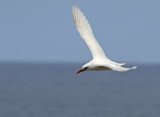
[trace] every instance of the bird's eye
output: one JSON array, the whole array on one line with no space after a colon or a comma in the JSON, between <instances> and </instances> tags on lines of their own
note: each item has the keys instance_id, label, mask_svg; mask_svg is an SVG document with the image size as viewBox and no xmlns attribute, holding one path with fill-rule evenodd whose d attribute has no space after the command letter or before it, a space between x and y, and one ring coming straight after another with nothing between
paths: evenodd
<instances>
[{"instance_id":1,"label":"bird's eye","mask_svg":"<svg viewBox=\"0 0 160 117\"><path fill-rule=\"evenodd\" d=\"M89 67L85 67L84 70L85 70Z\"/></svg>"}]
</instances>

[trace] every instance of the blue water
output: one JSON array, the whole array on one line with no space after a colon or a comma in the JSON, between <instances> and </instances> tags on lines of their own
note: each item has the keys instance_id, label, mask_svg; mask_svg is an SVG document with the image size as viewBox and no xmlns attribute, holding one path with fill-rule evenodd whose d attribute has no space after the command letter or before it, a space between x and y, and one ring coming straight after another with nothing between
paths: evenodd
<instances>
[{"instance_id":1,"label":"blue water","mask_svg":"<svg viewBox=\"0 0 160 117\"><path fill-rule=\"evenodd\" d=\"M121 73L112 71L94 72L85 72L78 75L75 74L82 64L52 64L18 63L0 63L0 117L160 117L160 66L150 65L138 65L138 69L127 72Z\"/></svg>"}]
</instances>

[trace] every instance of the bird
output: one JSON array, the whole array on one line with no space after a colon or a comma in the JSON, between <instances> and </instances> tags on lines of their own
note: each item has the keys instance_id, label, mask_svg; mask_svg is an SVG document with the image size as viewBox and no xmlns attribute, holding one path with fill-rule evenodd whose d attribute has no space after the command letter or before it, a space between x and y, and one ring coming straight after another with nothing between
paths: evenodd
<instances>
[{"instance_id":1,"label":"bird","mask_svg":"<svg viewBox=\"0 0 160 117\"><path fill-rule=\"evenodd\" d=\"M100 45L96 39L94 35L91 27L87 19L83 13L76 5L72 6L72 13L74 22L77 29L81 37L85 42L90 50L90 51L92 55L93 59L84 65L82 67L76 74L79 74L80 72L89 71L100 71L111 70L120 72L124 72L132 69L136 69L137 67L138 66L133 66L130 68L122 67L127 63L121 63L115 62L109 59L105 54L103 50Z\"/></svg>"}]
</instances>

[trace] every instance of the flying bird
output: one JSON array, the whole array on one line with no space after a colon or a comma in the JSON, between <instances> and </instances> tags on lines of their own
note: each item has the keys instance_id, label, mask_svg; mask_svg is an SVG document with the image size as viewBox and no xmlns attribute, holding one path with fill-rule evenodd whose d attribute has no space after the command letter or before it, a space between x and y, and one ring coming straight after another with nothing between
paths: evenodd
<instances>
[{"instance_id":1,"label":"flying bird","mask_svg":"<svg viewBox=\"0 0 160 117\"><path fill-rule=\"evenodd\" d=\"M133 69L136 69L136 66L134 66L130 68L122 67L127 63L118 63L113 61L106 57L105 53L104 52L101 47L97 41L94 36L90 25L88 21L84 15L81 11L77 6L73 6L72 9L73 16L74 22L79 33L81 37L85 42L90 50L93 57L93 59L89 62L82 66L82 68L75 74L77 74L84 71L97 71L112 70L116 71L123 72Z\"/></svg>"}]
</instances>

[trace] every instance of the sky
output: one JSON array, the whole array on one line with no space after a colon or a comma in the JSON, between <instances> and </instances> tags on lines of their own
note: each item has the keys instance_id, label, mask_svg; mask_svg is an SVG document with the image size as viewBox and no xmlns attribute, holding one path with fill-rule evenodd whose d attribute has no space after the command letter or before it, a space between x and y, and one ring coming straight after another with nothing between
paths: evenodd
<instances>
[{"instance_id":1,"label":"sky","mask_svg":"<svg viewBox=\"0 0 160 117\"><path fill-rule=\"evenodd\" d=\"M95 36L98 41L102 47L107 57L114 61L121 62L132 62L132 61L140 63L160 63L160 2L159 0L0 0L0 61L3 62L9 61L14 62L77 62L90 61L92 58L91 54L88 48L84 42L80 37L77 31L73 21L72 14L72 6L77 5L86 16L91 26Z\"/></svg>"}]
</instances>

